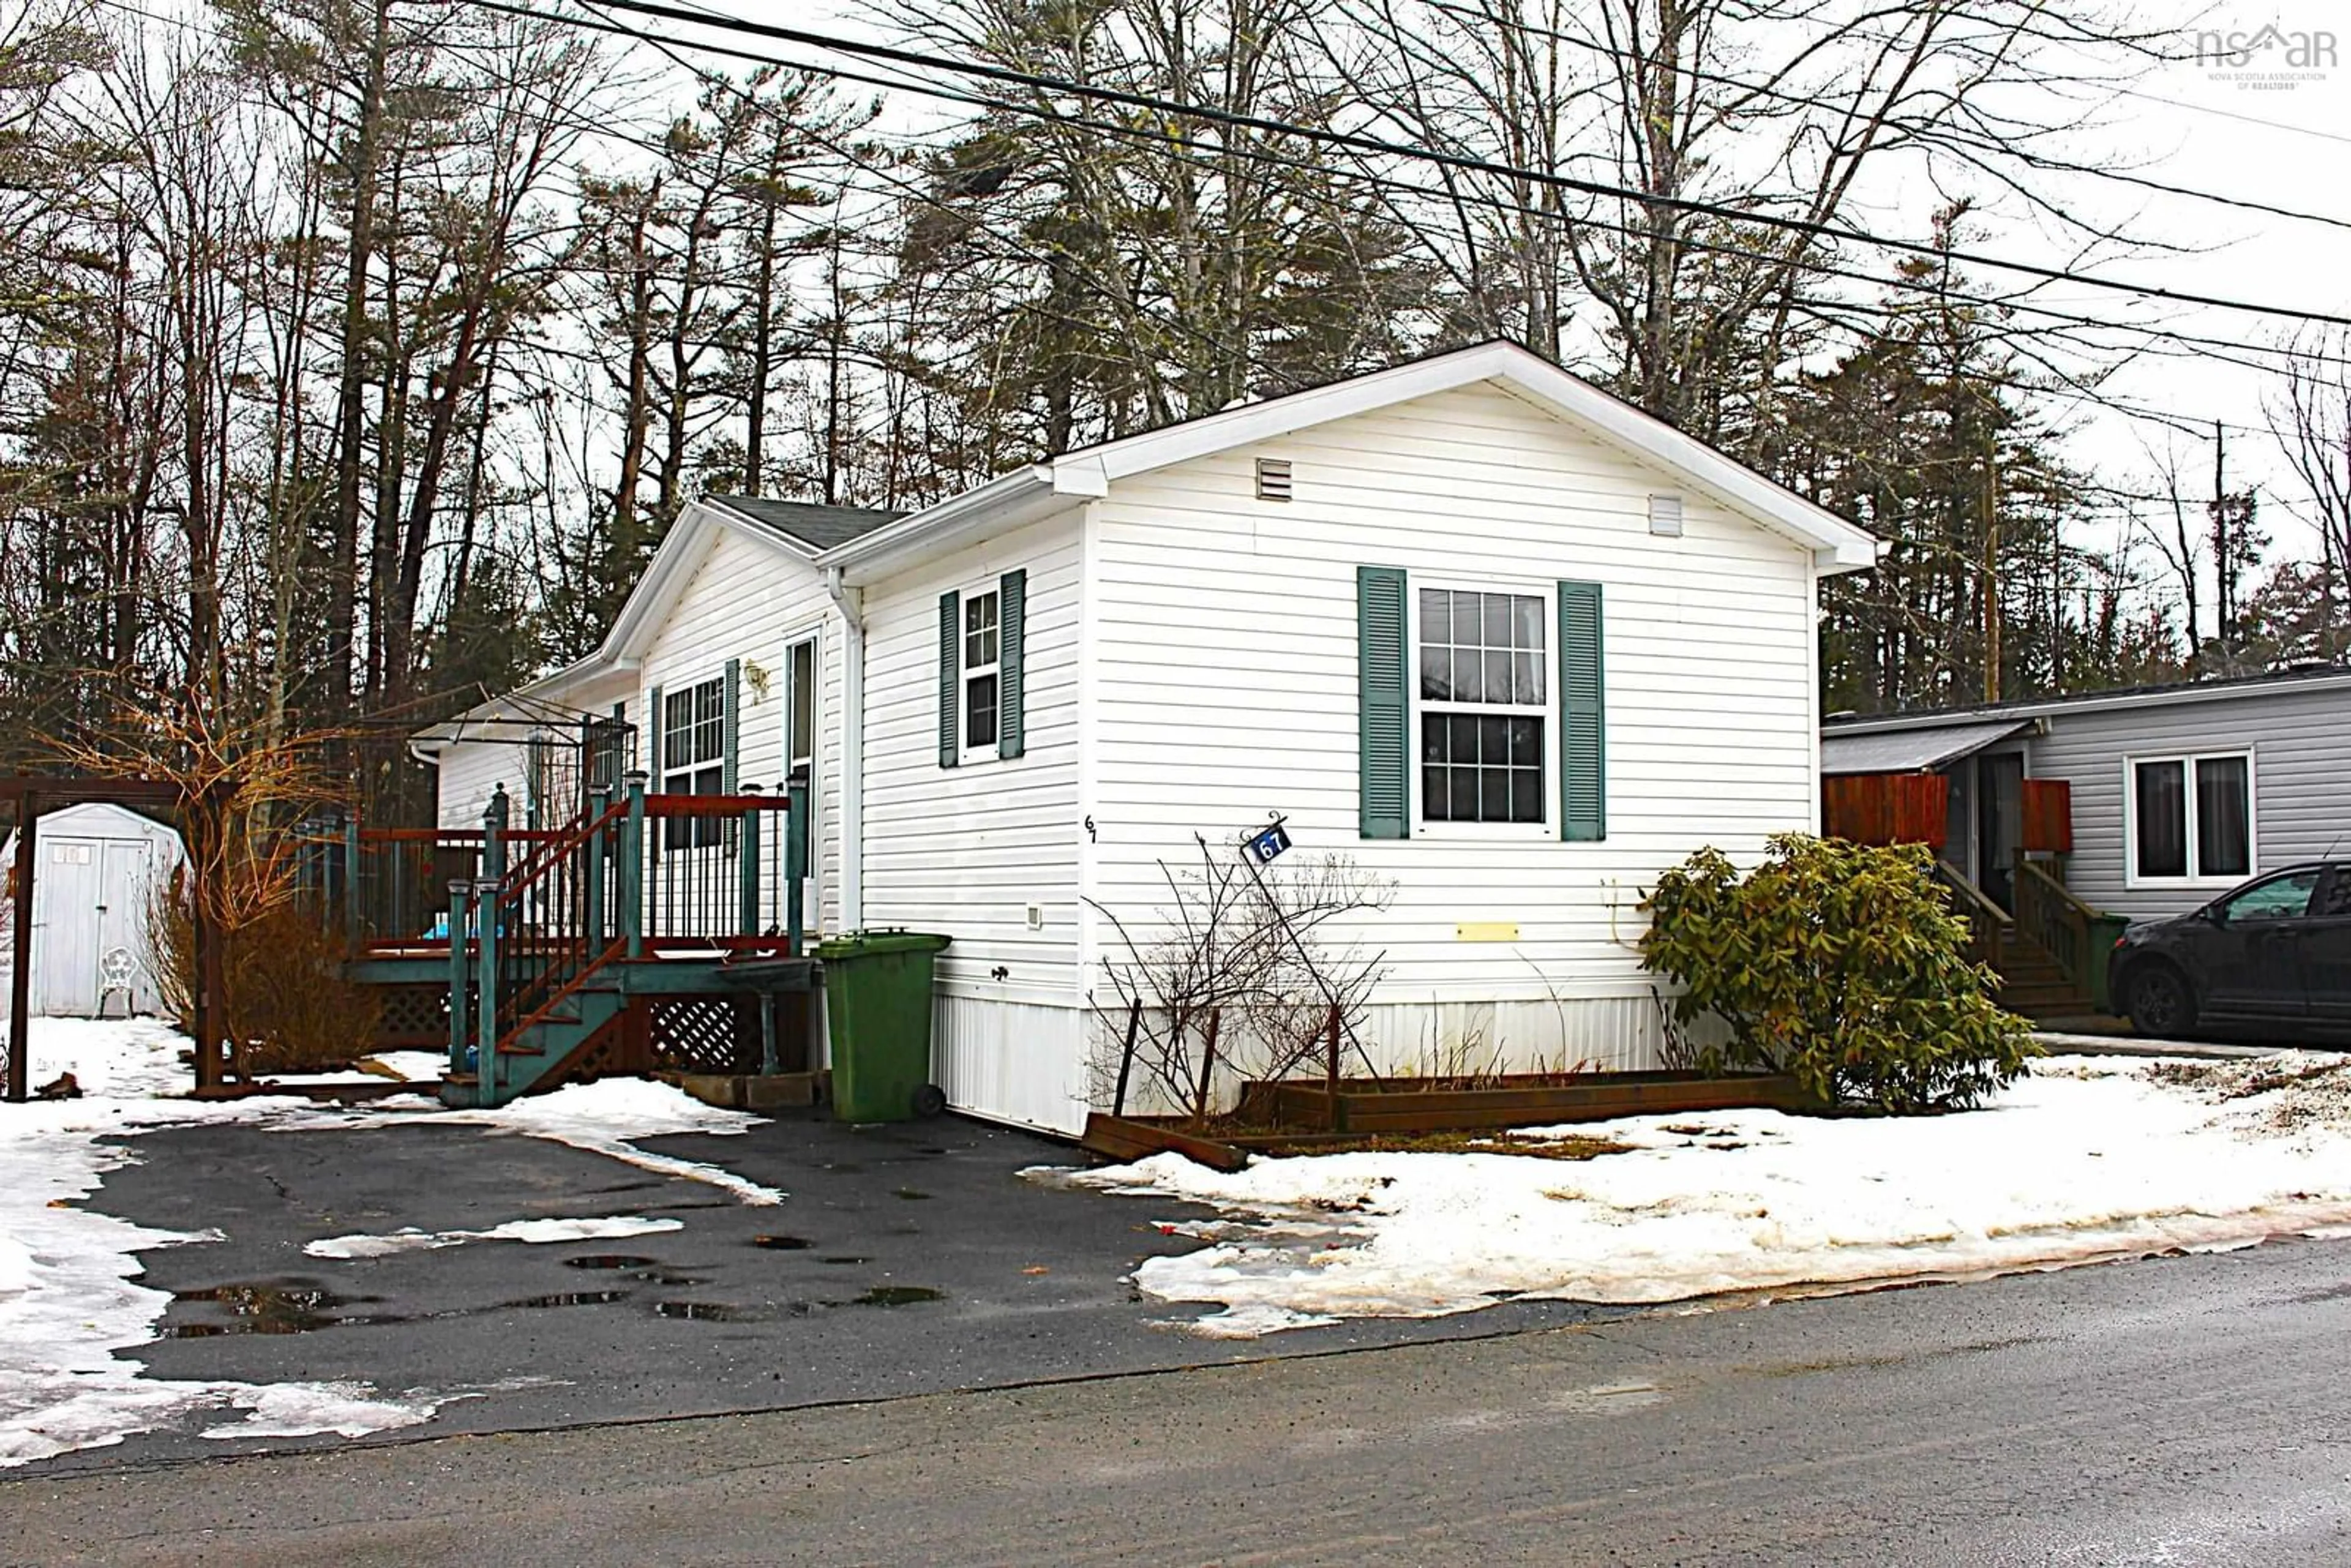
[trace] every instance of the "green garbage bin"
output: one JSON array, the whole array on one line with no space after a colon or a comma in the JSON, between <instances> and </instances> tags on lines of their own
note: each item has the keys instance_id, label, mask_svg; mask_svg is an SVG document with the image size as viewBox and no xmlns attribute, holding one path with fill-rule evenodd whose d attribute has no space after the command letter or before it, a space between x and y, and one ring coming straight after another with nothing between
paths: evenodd
<instances>
[{"instance_id":1,"label":"green garbage bin","mask_svg":"<svg viewBox=\"0 0 2351 1568\"><path fill-rule=\"evenodd\" d=\"M950 944L946 936L894 931L854 933L819 944L815 951L823 967L831 1059L832 1113L835 1120L856 1123L898 1122L938 1113L945 1106L944 1095L930 1081L935 955Z\"/></svg>"},{"instance_id":2,"label":"green garbage bin","mask_svg":"<svg viewBox=\"0 0 2351 1568\"><path fill-rule=\"evenodd\" d=\"M2110 984L2110 965L2115 946L2130 923L2128 917L2099 913L2087 921L2088 963L2088 980L2093 1008L2102 1014L2116 1012Z\"/></svg>"}]
</instances>

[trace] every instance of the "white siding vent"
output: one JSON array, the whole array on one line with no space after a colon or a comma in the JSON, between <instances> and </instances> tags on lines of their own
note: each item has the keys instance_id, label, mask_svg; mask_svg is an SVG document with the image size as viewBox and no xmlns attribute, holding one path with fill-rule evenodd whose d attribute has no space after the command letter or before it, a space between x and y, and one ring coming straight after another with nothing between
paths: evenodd
<instances>
[{"instance_id":1,"label":"white siding vent","mask_svg":"<svg viewBox=\"0 0 2351 1568\"><path fill-rule=\"evenodd\" d=\"M1649 530L1655 536L1677 538L1683 535L1683 502L1680 495L1666 494L1654 494L1647 497Z\"/></svg>"},{"instance_id":2,"label":"white siding vent","mask_svg":"<svg viewBox=\"0 0 2351 1568\"><path fill-rule=\"evenodd\" d=\"M1258 458L1255 465L1257 498L1263 500L1287 502L1292 498L1291 463L1287 459Z\"/></svg>"}]
</instances>

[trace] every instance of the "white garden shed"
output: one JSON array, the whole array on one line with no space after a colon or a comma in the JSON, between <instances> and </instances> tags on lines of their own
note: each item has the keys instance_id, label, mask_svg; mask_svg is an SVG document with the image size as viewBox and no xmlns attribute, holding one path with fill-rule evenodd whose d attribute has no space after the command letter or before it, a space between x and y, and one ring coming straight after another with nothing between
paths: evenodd
<instances>
[{"instance_id":1,"label":"white garden shed","mask_svg":"<svg viewBox=\"0 0 2351 1568\"><path fill-rule=\"evenodd\" d=\"M31 946L30 1010L37 1016L86 1017L161 1011L162 1000L151 963L148 922L156 890L187 858L176 830L120 805L84 803L42 812L38 822ZM0 943L0 996L5 996L11 977L12 948ZM0 876L14 866L17 839L13 831L0 850Z\"/></svg>"}]
</instances>

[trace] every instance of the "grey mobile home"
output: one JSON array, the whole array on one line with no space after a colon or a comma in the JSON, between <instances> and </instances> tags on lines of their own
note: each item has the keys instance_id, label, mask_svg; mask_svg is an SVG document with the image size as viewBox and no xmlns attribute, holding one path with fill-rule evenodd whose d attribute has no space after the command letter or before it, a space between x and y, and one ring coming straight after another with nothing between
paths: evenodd
<instances>
[{"instance_id":1,"label":"grey mobile home","mask_svg":"<svg viewBox=\"0 0 2351 1568\"><path fill-rule=\"evenodd\" d=\"M2079 946L2083 916L2099 913L2143 920L2187 913L2255 873L2325 855L2351 843L2351 670L2327 669L1889 716L1829 718L1821 747L1828 831L1852 837L1930 841L1962 905L2004 933L1985 945L2005 973L2039 967L2046 948ZM2077 991L2087 996L2086 952L2053 956ZM2039 1011L2064 1010L2053 993ZM1888 830L1898 803L1907 817Z\"/></svg>"}]
</instances>

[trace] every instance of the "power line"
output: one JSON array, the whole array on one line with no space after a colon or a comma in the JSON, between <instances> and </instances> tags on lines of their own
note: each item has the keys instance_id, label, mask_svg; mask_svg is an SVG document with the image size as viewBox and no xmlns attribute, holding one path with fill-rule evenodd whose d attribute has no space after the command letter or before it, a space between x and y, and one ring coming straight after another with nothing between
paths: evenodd
<instances>
[{"instance_id":1,"label":"power line","mask_svg":"<svg viewBox=\"0 0 2351 1568\"><path fill-rule=\"evenodd\" d=\"M613 21L561 17L574 25L653 45L691 74L740 92L726 78L689 66L673 51L682 48L887 88L895 88L973 107L1030 113L1050 123L1094 131L1169 149L1173 155L1195 162L1206 162L1180 138L1118 123L1090 120L1036 106L956 91L930 84L870 77L831 66L817 66L715 44L673 38ZM1797 262L1802 269L1871 283L1917 288L1945 298L2040 314L2100 329L2115 329L2254 352L2279 352L2269 346L2194 337L2152 327L2102 321L2027 303L1989 300L1899 278L1885 279L1814 262ZM2072 388L2075 404L2087 402L2131 418L2199 435L2213 422L2128 404L2085 384L2042 356L2027 351L2026 356ZM1901 346L1904 340L1852 320L1839 320L1823 311L1823 319L1838 329L1871 342ZM1144 302L1120 294L1117 298L1155 320L1215 342L1178 318L1166 318ZM1460 199L1552 219L1564 215L1484 196L1464 196ZM1242 152L1248 160L1302 170L1312 166L1255 148ZM904 181L889 181L935 210L954 213L956 209ZM1775 263L1786 258L1693 240L1694 246ZM1453 194L1378 175L1366 183L1437 196ZM2022 384L2011 375L1991 376L1954 370L1955 377L2005 386ZM2209 356L2265 374L2274 368L2225 356ZM1080 268L1081 280L1093 292L1110 297L1097 278ZM1043 260L1023 247L1006 242L1015 252L1033 260ZM1631 229L1590 220L1594 225L1631 234ZM861 167L882 177L861 160L852 158ZM1810 301L1814 312L1821 312L1821 301ZM490 9L515 9L490 4Z\"/></svg>"},{"instance_id":2,"label":"power line","mask_svg":"<svg viewBox=\"0 0 2351 1568\"><path fill-rule=\"evenodd\" d=\"M540 21L553 20L656 46L694 50L762 66L778 66L974 107L1030 116L1051 125L1090 131L1165 149L1176 158L1207 168L1209 161L1176 132L1073 116L1034 103L977 95L922 81L869 76L834 65L817 65L718 44L660 35L610 20L549 14L496 0L473 0L478 7ZM2149 324L2111 320L2015 298L1988 297L1901 277L1867 273L1825 262L1685 235L1673 242L1684 249L1733 256L1877 287L1920 293L1944 301L2031 315L2074 329L2124 332L2207 351L2203 356L2262 374L2274 373L2276 366L2232 357L2233 353L2281 356L2294 351L2279 346L2197 334ZM1364 173L1354 176L1367 185L1636 237L1646 232L1628 225L1541 208L1498 196L1413 183L1391 174ZM1228 152L1243 161L1308 172L1319 172L1317 165L1259 147L1238 147ZM2351 365L2351 360L2315 350L2302 356L2316 362ZM1872 337L1865 329L1846 325L1849 330Z\"/></svg>"},{"instance_id":3,"label":"power line","mask_svg":"<svg viewBox=\"0 0 2351 1568\"><path fill-rule=\"evenodd\" d=\"M655 0L595 0L604 7L786 42L920 69L938 70L1205 121L1212 124L1426 162L1470 172L1529 182L1577 193L1780 230L1818 239L1844 239L1896 252L2158 299L2324 325L2351 327L2351 315L2269 305L2074 272L2070 269L1878 235L1847 225L1734 209L1711 202L1662 194L1349 132L1315 127L979 62L732 17L723 18ZM540 16L521 7L493 6Z\"/></svg>"},{"instance_id":4,"label":"power line","mask_svg":"<svg viewBox=\"0 0 2351 1568\"><path fill-rule=\"evenodd\" d=\"M2031 166L2130 184L2160 193L2351 231L2351 219L2303 211L2246 198L2174 184L2129 172L2045 158L1995 144L1979 149L2015 157ZM1621 62L1642 66L1659 64L1635 51L1614 47L1555 27L1482 12L1452 0L1425 0L1433 9L1465 19L1489 23L1513 32L1553 40ZM1822 99L1676 62L1664 63L1672 74L1804 108L1831 109L1837 107ZM2168 104L2173 101L2120 88L2115 90ZM2192 110L2200 106L2178 104Z\"/></svg>"}]
</instances>

